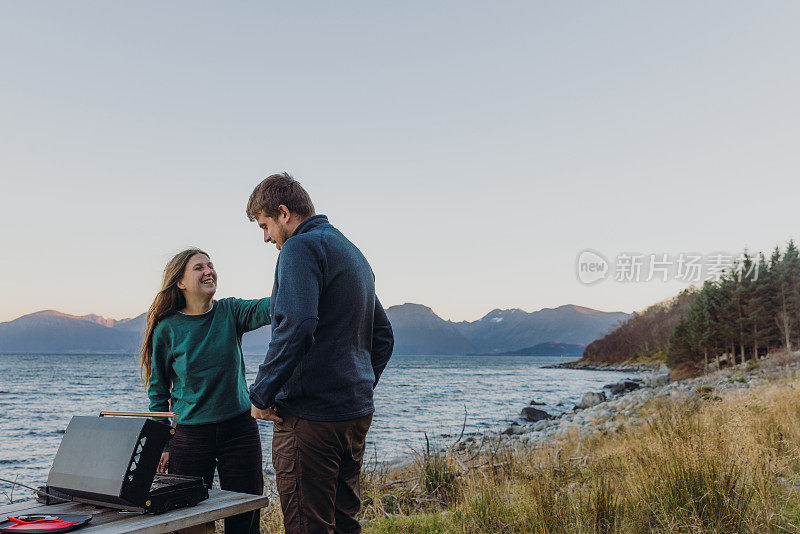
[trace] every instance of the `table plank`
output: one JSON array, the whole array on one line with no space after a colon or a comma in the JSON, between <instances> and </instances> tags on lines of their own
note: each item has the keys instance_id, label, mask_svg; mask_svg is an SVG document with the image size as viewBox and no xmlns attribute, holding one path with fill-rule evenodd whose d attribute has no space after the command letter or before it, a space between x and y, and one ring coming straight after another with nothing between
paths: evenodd
<instances>
[{"instance_id":1,"label":"table plank","mask_svg":"<svg viewBox=\"0 0 800 534\"><path fill-rule=\"evenodd\" d=\"M209 498L192 507L187 507L174 510L159 515L122 513L118 510L79 503L65 503L47 506L34 502L20 503L21 509L15 505L0 507L0 514L64 514L69 513L93 515L92 522L79 530L93 534L129 533L146 534L161 534L206 523L241 513L262 508L268 506L268 497L258 496L216 489L211 489L209 493Z\"/></svg>"},{"instance_id":2,"label":"table plank","mask_svg":"<svg viewBox=\"0 0 800 534\"><path fill-rule=\"evenodd\" d=\"M18 501L12 504L8 504L0 507L0 517L4 517L7 515L13 514L20 510L24 510L40 504L33 499L28 499L23 501Z\"/></svg>"}]
</instances>

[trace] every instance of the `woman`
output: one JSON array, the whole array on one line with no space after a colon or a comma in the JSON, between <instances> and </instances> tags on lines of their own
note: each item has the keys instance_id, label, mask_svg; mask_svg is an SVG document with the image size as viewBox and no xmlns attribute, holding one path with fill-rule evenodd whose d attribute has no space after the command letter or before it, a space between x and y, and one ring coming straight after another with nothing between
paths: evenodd
<instances>
[{"instance_id":1,"label":"woman","mask_svg":"<svg viewBox=\"0 0 800 534\"><path fill-rule=\"evenodd\" d=\"M241 343L243 333L269 324L269 299L245 300L230 298L215 301L217 274L207 253L196 248L179 252L165 267L162 287L147 313L145 339L141 353L141 365L152 412L176 412L177 425L175 433L159 464L159 471L202 477L209 488L217 468L222 489L259 495L263 494L262 451L257 423L250 415L250 402L246 383ZM254 511L225 519L225 533L259 533L260 512Z\"/></svg>"}]
</instances>

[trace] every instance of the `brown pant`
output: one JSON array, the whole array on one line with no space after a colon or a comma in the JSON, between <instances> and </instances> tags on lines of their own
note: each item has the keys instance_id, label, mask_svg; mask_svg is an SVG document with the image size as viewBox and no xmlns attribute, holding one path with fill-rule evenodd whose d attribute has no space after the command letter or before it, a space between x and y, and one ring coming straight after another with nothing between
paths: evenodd
<instances>
[{"instance_id":1,"label":"brown pant","mask_svg":"<svg viewBox=\"0 0 800 534\"><path fill-rule=\"evenodd\" d=\"M323 422L306 420L282 413L283 423L273 425L272 455L285 527L287 534L304 533L361 533L361 527L356 518L360 508L360 473L365 446L365 439L372 420L372 414L351 420L338 422Z\"/></svg>"}]
</instances>

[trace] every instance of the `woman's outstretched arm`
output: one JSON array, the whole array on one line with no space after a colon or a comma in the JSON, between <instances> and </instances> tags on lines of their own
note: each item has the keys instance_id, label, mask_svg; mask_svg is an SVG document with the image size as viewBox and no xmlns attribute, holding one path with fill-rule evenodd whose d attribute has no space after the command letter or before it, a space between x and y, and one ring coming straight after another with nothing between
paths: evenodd
<instances>
[{"instance_id":1,"label":"woman's outstretched arm","mask_svg":"<svg viewBox=\"0 0 800 534\"><path fill-rule=\"evenodd\" d=\"M266 297L261 299L247 300L235 298L224 299L229 302L237 322L237 329L239 334L251 331L270 324L270 317L269 313L270 301L270 297Z\"/></svg>"}]
</instances>

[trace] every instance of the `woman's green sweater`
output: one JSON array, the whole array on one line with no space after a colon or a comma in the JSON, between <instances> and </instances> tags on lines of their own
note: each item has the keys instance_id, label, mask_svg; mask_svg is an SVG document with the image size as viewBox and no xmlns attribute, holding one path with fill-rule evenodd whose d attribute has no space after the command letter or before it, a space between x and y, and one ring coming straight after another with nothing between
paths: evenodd
<instances>
[{"instance_id":1,"label":"woman's green sweater","mask_svg":"<svg viewBox=\"0 0 800 534\"><path fill-rule=\"evenodd\" d=\"M161 320L154 330L151 369L148 393L151 412L170 412L170 399L172 403L171 411L177 413L177 423L191 425L221 422L241 414L250 409L249 391L246 382L241 342L242 334L270 323L269 312L269 298L250 300L226 298L213 302L211 310L200 315L173 314Z\"/></svg>"}]
</instances>

